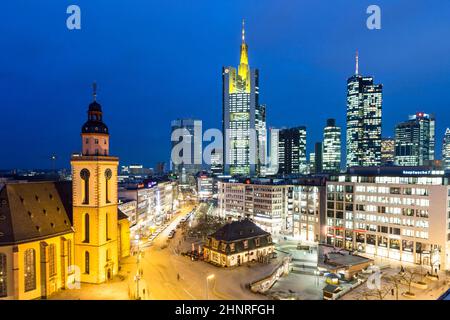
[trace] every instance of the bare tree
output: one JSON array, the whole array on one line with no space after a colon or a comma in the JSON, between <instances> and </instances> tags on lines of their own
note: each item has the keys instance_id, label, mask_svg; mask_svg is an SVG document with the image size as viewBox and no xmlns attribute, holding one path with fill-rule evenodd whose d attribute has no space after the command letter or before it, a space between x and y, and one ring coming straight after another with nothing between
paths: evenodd
<instances>
[{"instance_id":1,"label":"bare tree","mask_svg":"<svg viewBox=\"0 0 450 320\"><path fill-rule=\"evenodd\" d=\"M408 287L408 292L407 290L406 294L411 295L415 295L412 291L412 284L417 278L417 277L421 275L421 274L420 270L415 269L411 268L405 268L405 272L401 275L401 279L405 282Z\"/></svg>"},{"instance_id":2,"label":"bare tree","mask_svg":"<svg viewBox=\"0 0 450 320\"><path fill-rule=\"evenodd\" d=\"M393 274L395 275L390 275L386 277L386 281L391 285L390 291L395 290L396 301L397 300L399 299L399 292L401 283L403 276L400 274Z\"/></svg>"},{"instance_id":3,"label":"bare tree","mask_svg":"<svg viewBox=\"0 0 450 320\"><path fill-rule=\"evenodd\" d=\"M384 299L390 292L391 291L389 287L385 286L381 286L380 288L372 289L370 289L367 287L364 288L357 298L359 300L384 300Z\"/></svg>"}]
</instances>

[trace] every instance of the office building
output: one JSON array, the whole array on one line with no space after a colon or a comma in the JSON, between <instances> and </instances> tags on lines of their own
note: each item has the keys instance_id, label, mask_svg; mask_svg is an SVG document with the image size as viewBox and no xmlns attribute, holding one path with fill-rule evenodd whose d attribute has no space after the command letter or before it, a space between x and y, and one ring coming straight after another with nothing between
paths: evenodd
<instances>
[{"instance_id":1,"label":"office building","mask_svg":"<svg viewBox=\"0 0 450 320\"><path fill-rule=\"evenodd\" d=\"M279 132L279 138L278 150L279 154L278 159L279 174L308 174L308 166L306 156L306 126L294 127L296 128L282 129Z\"/></svg>"},{"instance_id":2,"label":"office building","mask_svg":"<svg viewBox=\"0 0 450 320\"><path fill-rule=\"evenodd\" d=\"M391 138L383 138L381 144L381 165L384 166L390 166L394 165L395 157L395 139Z\"/></svg>"},{"instance_id":3,"label":"office building","mask_svg":"<svg viewBox=\"0 0 450 320\"><path fill-rule=\"evenodd\" d=\"M444 170L450 170L450 128L447 128L445 133L443 145L442 150L442 163Z\"/></svg>"},{"instance_id":4,"label":"office building","mask_svg":"<svg viewBox=\"0 0 450 320\"><path fill-rule=\"evenodd\" d=\"M204 201L212 198L213 194L213 189L214 181L213 177L206 172L199 172L197 175L197 196L199 201Z\"/></svg>"},{"instance_id":5,"label":"office building","mask_svg":"<svg viewBox=\"0 0 450 320\"><path fill-rule=\"evenodd\" d=\"M302 177L293 179L251 179L241 180L231 179L219 181L218 192L218 211L220 216L237 218L250 217L259 227L275 236L289 235L305 241L317 241L321 238L320 233L320 222L324 221L325 211L325 180L321 178Z\"/></svg>"},{"instance_id":6,"label":"office building","mask_svg":"<svg viewBox=\"0 0 450 320\"><path fill-rule=\"evenodd\" d=\"M178 119L171 122L171 140L172 144L171 161L172 171L176 174L180 175L184 174L193 176L202 170L202 120L186 119Z\"/></svg>"},{"instance_id":7,"label":"office building","mask_svg":"<svg viewBox=\"0 0 450 320\"><path fill-rule=\"evenodd\" d=\"M408 121L402 122L396 125L395 130L395 164L399 166L419 166L426 165L428 161L434 160L435 146L435 120L433 115L426 114L422 112L418 112L417 114L410 116Z\"/></svg>"},{"instance_id":8,"label":"office building","mask_svg":"<svg viewBox=\"0 0 450 320\"><path fill-rule=\"evenodd\" d=\"M443 171L436 171L423 167L386 167L364 168L352 168L349 173L333 176L327 183L326 243L334 246L366 253L370 255L430 266L434 269L448 270L450 266L450 227L449 223L450 201L449 175L445 176Z\"/></svg>"},{"instance_id":9,"label":"office building","mask_svg":"<svg viewBox=\"0 0 450 320\"><path fill-rule=\"evenodd\" d=\"M382 101L382 84L374 84L374 79L370 76L363 76L359 74L359 68L358 55L356 55L356 67L355 74L347 80L347 111L346 164L347 168L357 166L377 166L381 164L381 147Z\"/></svg>"},{"instance_id":10,"label":"office building","mask_svg":"<svg viewBox=\"0 0 450 320\"><path fill-rule=\"evenodd\" d=\"M249 65L248 52L248 47L245 41L245 30L243 25L242 32L242 41L240 51L240 63L237 69L233 67L224 67L222 72L223 84L223 115L224 151L224 174L248 176L257 175L261 173L261 167L265 164L266 152L266 106L259 103L259 71L256 69L251 69Z\"/></svg>"},{"instance_id":11,"label":"office building","mask_svg":"<svg viewBox=\"0 0 450 320\"><path fill-rule=\"evenodd\" d=\"M279 153L279 131L281 130L274 128L270 128L270 158L268 162L268 166L266 170L266 175L275 175L278 173L279 169L278 161Z\"/></svg>"},{"instance_id":12,"label":"office building","mask_svg":"<svg viewBox=\"0 0 450 320\"><path fill-rule=\"evenodd\" d=\"M315 149L314 156L314 173L319 174L323 172L323 146L322 142L317 142L316 141L314 151Z\"/></svg>"},{"instance_id":13,"label":"office building","mask_svg":"<svg viewBox=\"0 0 450 320\"><path fill-rule=\"evenodd\" d=\"M335 119L328 119L326 125L324 129L323 138L323 151L322 168L323 172L331 173L334 172L339 172L341 168L341 127L336 126Z\"/></svg>"}]
</instances>

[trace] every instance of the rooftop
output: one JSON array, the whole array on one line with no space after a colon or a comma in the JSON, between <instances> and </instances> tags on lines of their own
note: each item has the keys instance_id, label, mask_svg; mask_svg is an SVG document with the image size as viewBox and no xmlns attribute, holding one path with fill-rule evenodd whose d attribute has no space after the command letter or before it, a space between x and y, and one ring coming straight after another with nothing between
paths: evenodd
<instances>
[{"instance_id":1,"label":"rooftop","mask_svg":"<svg viewBox=\"0 0 450 320\"><path fill-rule=\"evenodd\" d=\"M244 220L230 222L225 225L209 236L219 241L231 242L233 241L261 236L267 236L271 234L267 232L258 227L255 223L248 219L242 219Z\"/></svg>"}]
</instances>

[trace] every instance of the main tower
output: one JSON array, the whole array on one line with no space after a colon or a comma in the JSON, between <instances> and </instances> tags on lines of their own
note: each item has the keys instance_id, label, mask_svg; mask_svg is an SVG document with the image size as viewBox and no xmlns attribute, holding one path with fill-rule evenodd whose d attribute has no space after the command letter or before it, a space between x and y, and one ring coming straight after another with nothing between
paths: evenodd
<instances>
[{"instance_id":1,"label":"main tower","mask_svg":"<svg viewBox=\"0 0 450 320\"><path fill-rule=\"evenodd\" d=\"M117 274L118 268L118 231L117 180L118 158L109 155L109 129L103 121L103 115L101 106L96 100L96 85L93 84L93 100L89 105L87 122L81 127L82 149L82 155L73 155L71 159L72 175L73 205L73 224L75 231L75 261L80 269L82 282L93 283L102 283Z\"/></svg>"}]
</instances>

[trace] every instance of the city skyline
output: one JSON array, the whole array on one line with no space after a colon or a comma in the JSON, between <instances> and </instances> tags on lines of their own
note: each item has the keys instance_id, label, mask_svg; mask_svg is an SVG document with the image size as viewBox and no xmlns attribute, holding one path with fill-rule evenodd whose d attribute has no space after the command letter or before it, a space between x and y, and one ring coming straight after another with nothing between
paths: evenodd
<instances>
[{"instance_id":1,"label":"city skyline","mask_svg":"<svg viewBox=\"0 0 450 320\"><path fill-rule=\"evenodd\" d=\"M17 110L27 110L20 118L20 125L13 121L3 123L2 145L9 155L0 159L0 168L51 168L50 154L57 154L57 167L66 167L71 153L80 151L73 133L78 131L84 108L90 101L90 83L95 80L99 83L99 100L107 112L107 121L113 129L112 154L121 156L121 163L143 163L149 167L160 161L168 162L170 151L170 121L176 118L200 118L204 124L203 128L220 128L221 108L221 68L226 65L236 65L239 59L240 21L245 17L250 63L260 69L261 99L267 106L267 128L305 126L308 131L308 154L313 150L315 141L321 141L322 125L327 118L336 118L336 124L343 129L343 141L345 136L345 80L353 73L354 51L359 49L361 74L374 76L377 82L383 84L383 136L394 136L394 126L408 115L422 111L436 114L436 156L440 154L449 111L442 93L449 83L450 63L444 58L449 50L449 44L439 42L439 47L433 44L441 36L447 22L438 10L415 5L408 16L409 29L400 28L400 22L405 19L401 6L382 2L380 5L385 13L382 30L372 31L365 27L365 4L349 7L344 11L352 18L350 23L340 16L340 24L330 31L335 9L322 4L292 4L287 8L264 2L255 7L242 4L227 14L223 14L231 4L210 5L212 20L208 15L196 13L189 18L197 22L187 26L187 33L178 34L183 21L164 29L170 21L159 18L149 21L139 14L135 22L136 12L120 15L124 20L112 25L100 18L93 22L89 4L84 5L83 27L77 35L57 26L57 17L53 17L43 24L41 31L29 31L30 24L48 18L45 12L28 20L36 11L33 3L23 11L24 18L14 24L4 43L14 50L4 53L6 62L0 82L7 93L1 96L5 119L17 117ZM321 12L322 25L311 35L307 35L308 23ZM160 43L137 46L151 29ZM119 32L125 24L132 25L126 30L139 30L136 36L126 37L122 31L112 36L109 27ZM198 26L205 20L219 37L212 37ZM119 16L120 5L94 14ZM41 37L51 31L56 35L51 39L45 39L45 46L40 46ZM324 80L327 85L327 95L318 94ZM20 8L8 3L5 10L15 12ZM159 25L157 33L154 28L143 28L145 23ZM169 18L181 15L181 9L174 9ZM195 74L197 78L186 83L186 74ZM18 135L25 127L32 135ZM281 14L285 19L276 19L276 24L268 23ZM158 74L157 80L147 80L151 74ZM324 110L320 113L304 114L310 110ZM49 119L45 126L35 119ZM292 15L288 9L304 9ZM163 57L170 48L171 59ZM173 49L185 49L184 56ZM58 57L49 49L57 47ZM195 92L205 92L199 100ZM120 45L129 47L115 52ZM415 39L407 38L415 30ZM12 23L7 16L2 23ZM51 121L54 119L72 119L68 121ZM58 139L60 135L67 136L67 140ZM170 88L178 88L174 95ZM405 51L414 46L416 51ZM114 77L115 72L125 76ZM44 10L51 6L43 3ZM26 36L26 41L16 42ZM338 1L337 7L345 5ZM220 16L218 23L213 19ZM354 35L347 32L354 29ZM160 10L170 10L163 6Z\"/></svg>"}]
</instances>

